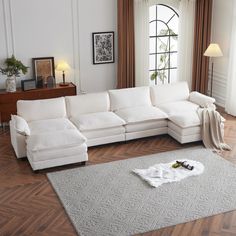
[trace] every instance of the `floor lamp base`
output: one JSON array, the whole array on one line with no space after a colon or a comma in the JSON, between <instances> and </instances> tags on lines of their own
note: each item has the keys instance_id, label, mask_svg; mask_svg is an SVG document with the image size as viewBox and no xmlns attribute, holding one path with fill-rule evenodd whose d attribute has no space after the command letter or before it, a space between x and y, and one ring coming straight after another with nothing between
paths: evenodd
<instances>
[{"instance_id":1,"label":"floor lamp base","mask_svg":"<svg viewBox=\"0 0 236 236\"><path fill-rule=\"evenodd\" d=\"M212 98L213 94L213 76L214 66L214 62L212 62L212 66L211 75L211 90L210 95Z\"/></svg>"}]
</instances>

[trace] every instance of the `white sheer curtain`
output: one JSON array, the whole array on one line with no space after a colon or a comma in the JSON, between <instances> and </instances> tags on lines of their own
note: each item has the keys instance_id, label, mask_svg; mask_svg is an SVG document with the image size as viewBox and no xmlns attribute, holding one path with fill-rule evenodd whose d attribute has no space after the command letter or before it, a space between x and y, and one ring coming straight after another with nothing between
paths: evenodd
<instances>
[{"instance_id":1,"label":"white sheer curtain","mask_svg":"<svg viewBox=\"0 0 236 236\"><path fill-rule=\"evenodd\" d=\"M236 2L234 1L233 17L232 24L233 24L232 29L231 43L230 52L229 67L228 74L227 89L226 106L225 108L227 113L232 114L230 115L236 116L236 98L235 94L236 88L236 47L235 43L236 41Z\"/></svg>"},{"instance_id":2,"label":"white sheer curtain","mask_svg":"<svg viewBox=\"0 0 236 236\"><path fill-rule=\"evenodd\" d=\"M135 85L138 86L144 86L149 85L149 1L147 0L134 0L134 4L135 14L134 13L135 20Z\"/></svg>"},{"instance_id":3,"label":"white sheer curtain","mask_svg":"<svg viewBox=\"0 0 236 236\"><path fill-rule=\"evenodd\" d=\"M178 80L181 81L187 81L189 85L190 89L192 85L192 68L193 58L194 36L194 30L195 8L195 4L196 0L182 0L180 1L179 12L179 28L178 49Z\"/></svg>"}]
</instances>

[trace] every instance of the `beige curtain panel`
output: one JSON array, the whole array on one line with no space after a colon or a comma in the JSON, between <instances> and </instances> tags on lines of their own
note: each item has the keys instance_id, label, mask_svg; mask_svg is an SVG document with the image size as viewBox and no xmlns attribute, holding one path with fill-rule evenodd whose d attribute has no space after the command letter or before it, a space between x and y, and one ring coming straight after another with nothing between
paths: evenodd
<instances>
[{"instance_id":1,"label":"beige curtain panel","mask_svg":"<svg viewBox=\"0 0 236 236\"><path fill-rule=\"evenodd\" d=\"M208 83L209 60L210 58L202 56L210 43L211 37L211 32L212 12L212 8L213 0L196 0L195 25L194 41L193 64L193 71L192 90L194 90L205 94L207 93Z\"/></svg>"},{"instance_id":2,"label":"beige curtain panel","mask_svg":"<svg viewBox=\"0 0 236 236\"><path fill-rule=\"evenodd\" d=\"M118 63L117 88L127 88L135 86L135 57L134 22L134 4L133 0L118 0Z\"/></svg>"}]
</instances>

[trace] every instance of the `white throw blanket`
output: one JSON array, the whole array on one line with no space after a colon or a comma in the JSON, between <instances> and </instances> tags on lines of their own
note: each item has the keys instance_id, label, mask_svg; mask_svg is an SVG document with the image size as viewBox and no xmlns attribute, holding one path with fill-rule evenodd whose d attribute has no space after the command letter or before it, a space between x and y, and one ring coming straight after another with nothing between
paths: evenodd
<instances>
[{"instance_id":1,"label":"white throw blanket","mask_svg":"<svg viewBox=\"0 0 236 236\"><path fill-rule=\"evenodd\" d=\"M182 167L176 168L172 168L172 165L177 162L175 161L169 163L165 163L157 164L148 168L149 169L137 169L133 170L134 173L140 176L143 180L147 181L150 185L154 187L158 187L163 184L166 183L177 182L188 177L192 176L196 176L202 174L204 170L204 167L202 163L196 161L190 160L177 160L182 162L185 161L190 165L195 167L192 171L186 169Z\"/></svg>"},{"instance_id":2,"label":"white throw blanket","mask_svg":"<svg viewBox=\"0 0 236 236\"><path fill-rule=\"evenodd\" d=\"M213 105L211 106L205 106L204 108L200 108L198 112L200 117L202 121L202 136L203 142L206 148L212 149L216 151L218 150L222 151L223 150L229 151L232 149L224 142L223 133L223 129L221 128L222 122L222 118L220 114L215 110L215 106Z\"/></svg>"}]
</instances>

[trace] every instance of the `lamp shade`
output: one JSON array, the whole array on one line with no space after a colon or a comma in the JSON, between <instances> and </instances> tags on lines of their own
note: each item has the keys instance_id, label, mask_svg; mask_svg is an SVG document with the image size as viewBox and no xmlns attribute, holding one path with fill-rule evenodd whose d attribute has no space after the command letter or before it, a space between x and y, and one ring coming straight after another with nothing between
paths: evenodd
<instances>
[{"instance_id":1,"label":"lamp shade","mask_svg":"<svg viewBox=\"0 0 236 236\"><path fill-rule=\"evenodd\" d=\"M219 45L214 43L211 43L208 47L204 54L204 56L211 57L222 57L223 55L222 51L221 50Z\"/></svg>"},{"instance_id":2,"label":"lamp shade","mask_svg":"<svg viewBox=\"0 0 236 236\"><path fill-rule=\"evenodd\" d=\"M64 61L63 61L59 63L58 63L56 67L56 70L59 71L65 71L70 69L70 67L68 63Z\"/></svg>"}]
</instances>

